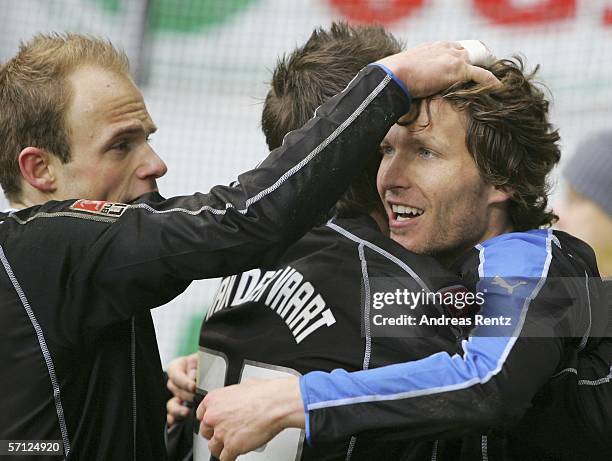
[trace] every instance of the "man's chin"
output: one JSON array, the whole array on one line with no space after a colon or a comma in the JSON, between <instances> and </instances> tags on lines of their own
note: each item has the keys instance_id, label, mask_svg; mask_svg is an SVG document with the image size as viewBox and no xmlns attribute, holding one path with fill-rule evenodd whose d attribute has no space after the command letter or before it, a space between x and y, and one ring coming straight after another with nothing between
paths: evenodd
<instances>
[{"instance_id":1,"label":"man's chin","mask_svg":"<svg viewBox=\"0 0 612 461\"><path fill-rule=\"evenodd\" d=\"M393 240L407 250L420 255L429 256L437 260L441 264L445 266L449 266L459 258L463 252L456 248L445 248L436 247L429 242L424 242L417 239L413 235L409 236L405 234L393 234L393 231L390 236Z\"/></svg>"},{"instance_id":2,"label":"man's chin","mask_svg":"<svg viewBox=\"0 0 612 461\"><path fill-rule=\"evenodd\" d=\"M407 250L417 254L428 254L426 245L421 242L413 235L408 235L405 233L394 233L391 229L390 238Z\"/></svg>"}]
</instances>

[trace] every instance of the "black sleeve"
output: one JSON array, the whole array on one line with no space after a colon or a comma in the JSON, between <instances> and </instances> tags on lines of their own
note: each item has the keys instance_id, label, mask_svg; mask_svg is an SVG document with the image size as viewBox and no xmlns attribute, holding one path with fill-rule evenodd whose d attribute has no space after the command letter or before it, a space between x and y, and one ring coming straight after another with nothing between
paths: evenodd
<instances>
[{"instance_id":1,"label":"black sleeve","mask_svg":"<svg viewBox=\"0 0 612 461\"><path fill-rule=\"evenodd\" d=\"M608 314L607 325L601 337L592 339L593 344L586 348L577 355L577 368L568 370L570 383L569 390L576 393L576 406L579 421L582 421L586 431L600 441L605 441L605 446L612 457L612 279L603 283L603 296L602 301ZM606 319L601 318L593 320L604 323Z\"/></svg>"},{"instance_id":2,"label":"black sleeve","mask_svg":"<svg viewBox=\"0 0 612 461\"><path fill-rule=\"evenodd\" d=\"M230 187L216 186L209 193L138 203L124 207L118 205L105 215L82 211L71 202L54 203L15 214L12 219L23 226L44 221L46 244L58 246L63 257L60 280L55 277L42 277L34 289L44 297L46 282L65 287L64 301L59 309L65 317L79 319L76 330L98 328L128 318L137 310L162 305L184 290L191 280L232 274L262 265L280 255L287 246L309 229L320 216L331 207L371 155L376 155L378 145L390 127L409 107L409 97L390 75L376 66L364 68L345 90L320 107L304 127L287 135L282 146L275 150L255 169L240 175L237 183ZM82 242L83 252L76 251L77 241Z\"/></svg>"},{"instance_id":3,"label":"black sleeve","mask_svg":"<svg viewBox=\"0 0 612 461\"><path fill-rule=\"evenodd\" d=\"M612 459L612 315L607 321L607 329L602 337L592 338L584 349L571 355L568 364L554 376L547 388L538 397L540 411L530 413L528 430L538 433L539 437L547 447L555 447L555 454L572 454L574 459ZM609 313L612 308L612 281L604 282L605 307ZM555 428L551 431L546 431L541 428Z\"/></svg>"}]
</instances>

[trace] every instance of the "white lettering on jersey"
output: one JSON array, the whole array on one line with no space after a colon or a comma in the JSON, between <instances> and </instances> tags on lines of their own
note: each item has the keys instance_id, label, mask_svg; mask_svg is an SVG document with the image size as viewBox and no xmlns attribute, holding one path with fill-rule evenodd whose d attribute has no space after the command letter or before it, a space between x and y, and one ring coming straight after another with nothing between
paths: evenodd
<instances>
[{"instance_id":1,"label":"white lettering on jersey","mask_svg":"<svg viewBox=\"0 0 612 461\"><path fill-rule=\"evenodd\" d=\"M280 274L280 272L274 271L267 271L264 275L255 288L251 293L247 299L247 301L258 301L261 296L270 283Z\"/></svg>"},{"instance_id":2,"label":"white lettering on jersey","mask_svg":"<svg viewBox=\"0 0 612 461\"><path fill-rule=\"evenodd\" d=\"M287 280L295 270L289 266L287 266L276 280L273 285L266 299L265 303L267 306L271 306L272 301L276 296ZM257 300L262 296L260 295Z\"/></svg>"},{"instance_id":3,"label":"white lettering on jersey","mask_svg":"<svg viewBox=\"0 0 612 461\"><path fill-rule=\"evenodd\" d=\"M260 269L256 269L240 274L236 285L237 275L231 276L223 279L216 293L211 307L208 312L207 319L216 312L230 306L235 306L251 301L261 301L281 317L289 328L298 344L315 331L324 326L332 326L336 321L330 309L326 308L326 302L311 283L304 280L304 276L292 267L288 266L276 271L269 271L262 274ZM262 297L267 291L267 296Z\"/></svg>"},{"instance_id":4,"label":"white lettering on jersey","mask_svg":"<svg viewBox=\"0 0 612 461\"><path fill-rule=\"evenodd\" d=\"M222 280L213 299L213 303L207 313L207 320L213 313L217 312L228 305L230 295L237 276L233 275L234 276L227 277Z\"/></svg>"},{"instance_id":5,"label":"white lettering on jersey","mask_svg":"<svg viewBox=\"0 0 612 461\"><path fill-rule=\"evenodd\" d=\"M272 304L268 304L270 308L274 309L277 313L281 314L280 313L288 301L295 292L297 288L303 279L303 275L295 270L291 275L286 281L283 285L278 294L275 298Z\"/></svg>"},{"instance_id":6,"label":"white lettering on jersey","mask_svg":"<svg viewBox=\"0 0 612 461\"><path fill-rule=\"evenodd\" d=\"M305 338L313 332L324 325L329 326L333 325L335 323L335 319L330 309L327 309L320 311L321 317L311 324L300 334L296 338L296 342L299 343ZM319 297L319 295L316 296Z\"/></svg>"},{"instance_id":7,"label":"white lettering on jersey","mask_svg":"<svg viewBox=\"0 0 612 461\"><path fill-rule=\"evenodd\" d=\"M232 306L246 302L250 294L255 288L261 276L261 269L254 269L247 272L242 273L237 287L236 292L231 302Z\"/></svg>"},{"instance_id":8,"label":"white lettering on jersey","mask_svg":"<svg viewBox=\"0 0 612 461\"><path fill-rule=\"evenodd\" d=\"M314 288L311 283L305 282L298 288L289 301L288 301L283 309L278 311L279 315L284 318L289 326L296 315L297 315L314 293ZM288 317L287 314L288 312L291 312Z\"/></svg>"}]
</instances>

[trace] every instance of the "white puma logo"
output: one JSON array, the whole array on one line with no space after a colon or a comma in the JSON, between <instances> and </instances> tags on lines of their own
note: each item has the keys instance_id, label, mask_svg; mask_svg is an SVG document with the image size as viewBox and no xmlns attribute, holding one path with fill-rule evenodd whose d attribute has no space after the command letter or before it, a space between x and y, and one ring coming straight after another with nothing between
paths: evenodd
<instances>
[{"instance_id":1,"label":"white puma logo","mask_svg":"<svg viewBox=\"0 0 612 461\"><path fill-rule=\"evenodd\" d=\"M508 293L508 294L512 295L515 288L521 285L527 285L527 282L523 281L521 281L514 285L511 285L507 282L501 277L496 275L493 279L492 284L500 286L507 289Z\"/></svg>"}]
</instances>

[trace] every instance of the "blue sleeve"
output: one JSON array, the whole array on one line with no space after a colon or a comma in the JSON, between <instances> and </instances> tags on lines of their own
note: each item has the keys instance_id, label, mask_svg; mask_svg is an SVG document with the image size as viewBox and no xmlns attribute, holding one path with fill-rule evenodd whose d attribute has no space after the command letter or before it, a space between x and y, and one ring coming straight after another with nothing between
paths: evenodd
<instances>
[{"instance_id":1,"label":"blue sleeve","mask_svg":"<svg viewBox=\"0 0 612 461\"><path fill-rule=\"evenodd\" d=\"M308 442L328 441L370 430L403 428L416 437L451 432L455 429L465 429L467 425L485 425L501 418L519 417L526 410L534 394L553 373L561 355L559 340L552 338L520 338L528 312L547 278L552 257L551 245L552 231L538 230L524 233L506 234L490 240L479 246L480 256L478 291L485 294L481 314L485 317L509 317L509 325L477 326L462 344L462 354L437 353L421 360L396 364L376 369L349 373L343 370L308 373L300 379L306 416ZM507 285L514 286L512 295L508 295Z\"/></svg>"}]
</instances>

